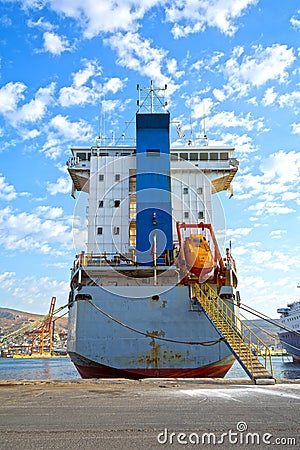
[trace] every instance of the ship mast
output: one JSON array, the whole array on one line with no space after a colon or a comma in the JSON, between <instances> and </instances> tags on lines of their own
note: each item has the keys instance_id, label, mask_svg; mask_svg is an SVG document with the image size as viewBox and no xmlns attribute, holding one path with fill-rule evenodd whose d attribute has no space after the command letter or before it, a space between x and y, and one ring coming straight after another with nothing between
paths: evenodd
<instances>
[{"instance_id":1,"label":"ship mast","mask_svg":"<svg viewBox=\"0 0 300 450\"><path fill-rule=\"evenodd\" d=\"M167 105L166 96L167 84L162 88L155 88L152 79L149 87L142 88L139 84L137 84L138 96L137 104L138 108L138 112L141 112L142 108L151 113L152 114L156 112L158 108L163 108L164 111Z\"/></svg>"}]
</instances>

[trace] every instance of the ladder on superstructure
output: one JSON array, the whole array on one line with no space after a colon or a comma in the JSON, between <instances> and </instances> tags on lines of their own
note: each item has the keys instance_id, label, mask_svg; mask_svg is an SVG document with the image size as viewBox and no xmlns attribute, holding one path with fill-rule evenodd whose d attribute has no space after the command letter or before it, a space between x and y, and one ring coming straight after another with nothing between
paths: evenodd
<instances>
[{"instance_id":1,"label":"ladder on superstructure","mask_svg":"<svg viewBox=\"0 0 300 450\"><path fill-rule=\"evenodd\" d=\"M256 383L260 380L265 380L266 383L270 383L275 382L273 372L271 352L267 346L233 311L224 300L220 298L215 290L206 283L201 287L197 284L192 285L192 294L194 299L197 299L207 317L224 339L225 342L250 378Z\"/></svg>"}]
</instances>

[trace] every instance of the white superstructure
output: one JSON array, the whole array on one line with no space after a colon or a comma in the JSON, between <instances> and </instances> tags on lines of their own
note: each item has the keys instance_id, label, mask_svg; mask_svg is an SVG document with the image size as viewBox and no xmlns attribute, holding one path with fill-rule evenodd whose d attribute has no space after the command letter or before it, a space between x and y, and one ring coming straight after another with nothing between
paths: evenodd
<instances>
[{"instance_id":1,"label":"white superstructure","mask_svg":"<svg viewBox=\"0 0 300 450\"><path fill-rule=\"evenodd\" d=\"M77 190L89 193L87 212L87 221L88 233L86 245L86 252L95 254L105 252L110 255L121 254L130 259L134 260L136 203L136 165L135 146L116 146L112 145L87 148L72 148L72 157L67 162L69 172L73 182L73 196ZM211 223L213 213L212 194L227 189L232 196L231 182L238 168L238 162L233 156L234 148L220 147L214 147L206 145L199 145L188 143L192 145L171 148L171 174L172 214L174 225L176 221L190 223ZM177 241L176 229L173 225L173 241Z\"/></svg>"}]
</instances>

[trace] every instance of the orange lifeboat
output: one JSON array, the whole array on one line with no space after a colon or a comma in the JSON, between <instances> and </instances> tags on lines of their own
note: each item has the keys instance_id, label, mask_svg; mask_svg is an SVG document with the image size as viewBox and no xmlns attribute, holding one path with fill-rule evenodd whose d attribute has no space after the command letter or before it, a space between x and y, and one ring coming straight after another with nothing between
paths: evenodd
<instances>
[{"instance_id":1,"label":"orange lifeboat","mask_svg":"<svg viewBox=\"0 0 300 450\"><path fill-rule=\"evenodd\" d=\"M201 234L192 234L184 239L184 255L187 267L189 271L193 273L199 278L199 282L203 282L213 275L214 269L214 263L213 256L210 249L209 245L205 237Z\"/></svg>"}]
</instances>

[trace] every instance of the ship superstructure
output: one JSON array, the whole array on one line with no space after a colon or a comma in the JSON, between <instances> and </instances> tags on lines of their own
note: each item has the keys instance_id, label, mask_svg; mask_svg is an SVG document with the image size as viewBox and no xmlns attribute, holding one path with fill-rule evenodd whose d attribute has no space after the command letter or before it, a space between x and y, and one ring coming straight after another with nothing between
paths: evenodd
<instances>
[{"instance_id":1,"label":"ship superstructure","mask_svg":"<svg viewBox=\"0 0 300 450\"><path fill-rule=\"evenodd\" d=\"M277 309L277 311L280 315L280 321L283 326L287 328L285 331L278 333L281 343L288 353L292 355L294 362L300 363L300 301L294 301L296 302L289 303L286 307Z\"/></svg>"},{"instance_id":2,"label":"ship superstructure","mask_svg":"<svg viewBox=\"0 0 300 450\"><path fill-rule=\"evenodd\" d=\"M118 146L114 141L88 148L72 148L72 156L68 162L68 170L73 182L73 197L78 190L88 195L86 248L78 253L72 269L69 310L68 353L82 377L194 377L225 376L239 351L245 358L245 367L249 374L253 368L251 340L238 319L237 276L229 248L223 258L218 243L224 236L223 210L220 205L216 208L213 195L226 189L232 195L231 183L238 169L238 162L234 156L234 148L209 146L205 138L200 144L189 140L170 146L170 115L152 83L136 115L136 144L127 146L122 140ZM216 307L208 313L202 306L206 303ZM154 107L157 100L164 111L156 112ZM247 348L240 343L246 336L249 341ZM142 112L141 106L146 106L146 112Z\"/></svg>"}]
</instances>

